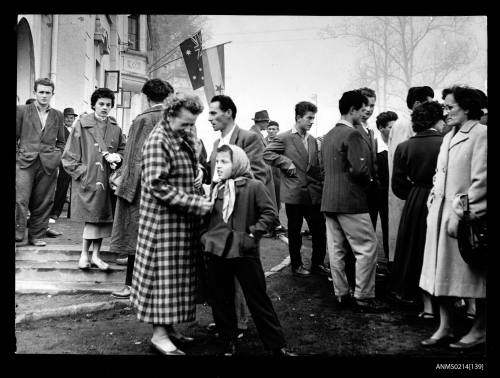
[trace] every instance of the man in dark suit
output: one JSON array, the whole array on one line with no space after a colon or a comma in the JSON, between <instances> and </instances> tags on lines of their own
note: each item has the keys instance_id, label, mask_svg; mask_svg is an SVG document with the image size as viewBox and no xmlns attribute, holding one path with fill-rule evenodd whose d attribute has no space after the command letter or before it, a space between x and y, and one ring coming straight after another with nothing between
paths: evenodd
<instances>
[{"instance_id":1,"label":"man in dark suit","mask_svg":"<svg viewBox=\"0 0 500 378\"><path fill-rule=\"evenodd\" d=\"M361 134L366 144L367 144L369 153L367 157L367 161L370 174L373 179L370 186L367 191L369 212L374 229L376 230L378 210L378 188L379 184L377 160L377 151L378 149L377 140L372 129L368 128L368 120L373 114L376 101L376 95L374 90L365 87L357 90L368 99L368 104L363 107L363 109L360 123L353 126L361 133Z\"/></svg>"},{"instance_id":2,"label":"man in dark suit","mask_svg":"<svg viewBox=\"0 0 500 378\"><path fill-rule=\"evenodd\" d=\"M279 214L281 208L280 189L280 184L281 176L280 169L277 167L271 166L271 171L273 176L274 188L275 195L276 199L277 213ZM279 132L279 123L275 121L269 121L267 129L267 136L265 139L266 146L275 139ZM279 222L277 227L275 228L274 233L275 235L279 233L283 234L286 232L286 228Z\"/></svg>"},{"instance_id":3,"label":"man in dark suit","mask_svg":"<svg viewBox=\"0 0 500 378\"><path fill-rule=\"evenodd\" d=\"M304 101L295 105L295 125L291 130L278 134L274 140L265 148L264 158L267 163L280 168L282 174L280 193L281 201L285 203L285 208L288 220L288 231L290 260L293 274L302 277L309 277L311 273L329 275L329 270L323 264L326 253L326 233L324 216L320 213L321 194L323 182L323 174L319 156L318 144L315 138L308 133L314 121L317 108L314 104ZM304 217L312 233L312 247L311 270L307 270L303 265L301 254L302 238L300 232Z\"/></svg>"},{"instance_id":4,"label":"man in dark suit","mask_svg":"<svg viewBox=\"0 0 500 378\"><path fill-rule=\"evenodd\" d=\"M49 78L35 80L34 91L36 101L30 105L17 105L16 116L16 206L15 210L16 224L16 241L23 241L26 228L28 226L28 243L37 246L43 246L47 244L41 239L45 236L53 203L57 178L57 173L65 143L63 113L50 107L50 101L54 93L54 84ZM28 222L27 218L28 210L31 214Z\"/></svg>"},{"instance_id":5,"label":"man in dark suit","mask_svg":"<svg viewBox=\"0 0 500 378\"><path fill-rule=\"evenodd\" d=\"M63 209L66 199L68 189L71 182L71 176L66 172L61 163L59 168L54 201L50 215L50 218L54 220L54 221L58 219ZM77 116L73 108L65 108L63 112L64 120L64 130L65 140L67 140L69 136L72 124ZM54 237L62 234L57 231L53 230L49 228L46 234L50 237Z\"/></svg>"},{"instance_id":6,"label":"man in dark suit","mask_svg":"<svg viewBox=\"0 0 500 378\"><path fill-rule=\"evenodd\" d=\"M255 114L254 118L252 119L255 123L255 124L251 126L249 130L260 135L264 144L266 145L267 143L262 133L265 129L266 131L269 124L270 119L267 110L263 110L261 111L257 111Z\"/></svg>"},{"instance_id":7,"label":"man in dark suit","mask_svg":"<svg viewBox=\"0 0 500 378\"><path fill-rule=\"evenodd\" d=\"M249 131L256 133L262 141L264 147L267 146L267 142L262 133L268 127L270 119L267 110L263 110L261 111L257 111L253 119L255 124L250 127ZM266 164L266 188L269 190L271 198L274 204L278 214L279 210L278 201L275 192L275 187L276 185L271 167ZM273 229L267 233L262 236L266 237L273 237L275 234L275 230L280 224L278 215L275 220L273 225Z\"/></svg>"},{"instance_id":8,"label":"man in dark suit","mask_svg":"<svg viewBox=\"0 0 500 378\"><path fill-rule=\"evenodd\" d=\"M321 211L325 213L330 264L335 294L339 303L344 305L350 302L350 290L345 271L345 256L349 253L348 244L355 255L355 283L354 298L359 309L378 310L382 308L375 300L375 282L377 238L368 211L368 202L367 191L373 180L368 161L369 148L361 133L353 125L360 123L364 108L368 103L368 99L358 91L350 91L343 94L339 102L339 108L341 115L341 120L325 135L321 152L325 167L325 180L322 194Z\"/></svg>"}]
</instances>

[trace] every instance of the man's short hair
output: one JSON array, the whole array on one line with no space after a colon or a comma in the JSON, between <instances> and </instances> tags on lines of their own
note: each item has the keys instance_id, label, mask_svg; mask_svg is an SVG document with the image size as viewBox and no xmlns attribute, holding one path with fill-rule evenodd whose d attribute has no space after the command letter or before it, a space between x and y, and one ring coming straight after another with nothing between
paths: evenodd
<instances>
[{"instance_id":1,"label":"man's short hair","mask_svg":"<svg viewBox=\"0 0 500 378\"><path fill-rule=\"evenodd\" d=\"M452 94L456 102L463 111L468 110L467 117L470 120L478 120L483 116L482 107L482 101L480 96L476 89L466 86L456 85L449 88L445 88L442 92L443 96L443 100L448 94Z\"/></svg>"},{"instance_id":2,"label":"man's short hair","mask_svg":"<svg viewBox=\"0 0 500 378\"><path fill-rule=\"evenodd\" d=\"M177 117L183 108L190 112L194 115L198 115L202 113L204 107L199 97L193 93L176 92L176 93L168 98L166 102L166 106L164 114L165 120L167 116L173 117Z\"/></svg>"},{"instance_id":3,"label":"man's short hair","mask_svg":"<svg viewBox=\"0 0 500 378\"><path fill-rule=\"evenodd\" d=\"M32 103L36 101L36 99L34 98L30 98L26 100L25 104L27 105Z\"/></svg>"},{"instance_id":4,"label":"man's short hair","mask_svg":"<svg viewBox=\"0 0 500 378\"><path fill-rule=\"evenodd\" d=\"M398 115L395 112L391 111L387 111L379 114L376 119L376 125L378 129L380 129L385 128L388 124L388 123L392 121L396 121L398 119Z\"/></svg>"},{"instance_id":5,"label":"man's short hair","mask_svg":"<svg viewBox=\"0 0 500 378\"><path fill-rule=\"evenodd\" d=\"M142 88L142 92L152 101L157 102L162 102L169 95L174 91L172 86L167 82L157 78L146 81Z\"/></svg>"},{"instance_id":6,"label":"man's short hair","mask_svg":"<svg viewBox=\"0 0 500 378\"><path fill-rule=\"evenodd\" d=\"M113 91L112 91L108 88L98 88L92 93L91 98L91 108L95 110L95 105L99 98L106 98L111 99L111 107L114 107L115 100L115 96Z\"/></svg>"},{"instance_id":7,"label":"man's short hair","mask_svg":"<svg viewBox=\"0 0 500 378\"><path fill-rule=\"evenodd\" d=\"M210 103L217 102L219 102L219 108L224 112L228 110L232 110L232 119L234 120L236 116L237 110L236 106L233 101L229 96L225 95L215 95L210 101Z\"/></svg>"},{"instance_id":8,"label":"man's short hair","mask_svg":"<svg viewBox=\"0 0 500 378\"><path fill-rule=\"evenodd\" d=\"M48 78L40 78L36 80L35 79L34 88L35 93L37 90L37 86L40 85L48 86L52 87L52 93L54 93L55 87L53 81Z\"/></svg>"},{"instance_id":9,"label":"man's short hair","mask_svg":"<svg viewBox=\"0 0 500 378\"><path fill-rule=\"evenodd\" d=\"M356 90L352 90L350 91L344 92L342 96L339 101L339 109L342 116L348 114L352 106L356 110L358 110L369 102L367 97L360 92L362 91Z\"/></svg>"},{"instance_id":10,"label":"man's short hair","mask_svg":"<svg viewBox=\"0 0 500 378\"><path fill-rule=\"evenodd\" d=\"M411 115L412 126L413 132L419 132L430 128L436 125L437 122L443 118L443 109L441 105L436 101L428 101L422 103L415 107Z\"/></svg>"},{"instance_id":11,"label":"man's short hair","mask_svg":"<svg viewBox=\"0 0 500 378\"><path fill-rule=\"evenodd\" d=\"M362 87L364 88L359 88L358 91L360 91L362 95L366 96L364 97L376 98L376 94L374 90L370 88L366 87Z\"/></svg>"},{"instance_id":12,"label":"man's short hair","mask_svg":"<svg viewBox=\"0 0 500 378\"><path fill-rule=\"evenodd\" d=\"M295 116L303 117L307 112L311 112L316 113L317 111L317 106L314 104L310 102L305 101L301 101L295 105Z\"/></svg>"},{"instance_id":13,"label":"man's short hair","mask_svg":"<svg viewBox=\"0 0 500 378\"><path fill-rule=\"evenodd\" d=\"M268 127L273 126L277 126L279 129L279 123L276 121L269 121Z\"/></svg>"},{"instance_id":14,"label":"man's short hair","mask_svg":"<svg viewBox=\"0 0 500 378\"><path fill-rule=\"evenodd\" d=\"M412 109L416 101L423 102L427 101L428 97L434 98L434 92L432 88L428 86L415 86L417 87L413 87L409 88L406 100L407 105L408 109Z\"/></svg>"}]
</instances>

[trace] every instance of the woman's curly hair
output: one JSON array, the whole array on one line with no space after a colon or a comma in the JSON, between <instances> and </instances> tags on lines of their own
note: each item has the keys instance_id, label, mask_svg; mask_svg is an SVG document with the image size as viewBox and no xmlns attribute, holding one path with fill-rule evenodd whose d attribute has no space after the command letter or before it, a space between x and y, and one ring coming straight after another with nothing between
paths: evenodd
<instances>
[{"instance_id":1,"label":"woman's curly hair","mask_svg":"<svg viewBox=\"0 0 500 378\"><path fill-rule=\"evenodd\" d=\"M202 103L200 99L197 95L189 93L181 92L176 92L175 94L166 99L166 107L164 113L165 120L167 116L174 117L178 116L182 108L186 109L194 115L198 115L202 112L204 108Z\"/></svg>"},{"instance_id":2,"label":"woman's curly hair","mask_svg":"<svg viewBox=\"0 0 500 378\"><path fill-rule=\"evenodd\" d=\"M441 104L436 101L431 101L422 103L416 107L411 114L412 128L414 132L419 132L430 128L436 125L437 122L442 119L443 115L443 109Z\"/></svg>"}]
</instances>

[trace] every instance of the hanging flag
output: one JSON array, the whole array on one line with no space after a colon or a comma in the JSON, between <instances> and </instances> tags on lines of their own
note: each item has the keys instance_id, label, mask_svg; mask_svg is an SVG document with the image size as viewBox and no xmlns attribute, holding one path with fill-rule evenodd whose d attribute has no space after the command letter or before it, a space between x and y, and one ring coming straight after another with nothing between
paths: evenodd
<instances>
[{"instance_id":1,"label":"hanging flag","mask_svg":"<svg viewBox=\"0 0 500 378\"><path fill-rule=\"evenodd\" d=\"M192 86L194 90L204 86L204 74L202 56L202 45L201 30L193 36L185 40L180 44L180 48L182 53L187 70Z\"/></svg>"},{"instance_id":2,"label":"hanging flag","mask_svg":"<svg viewBox=\"0 0 500 378\"><path fill-rule=\"evenodd\" d=\"M205 80L204 89L207 101L208 103L214 95L224 94L225 86L224 57L224 43L205 50L204 49L202 55Z\"/></svg>"}]
</instances>

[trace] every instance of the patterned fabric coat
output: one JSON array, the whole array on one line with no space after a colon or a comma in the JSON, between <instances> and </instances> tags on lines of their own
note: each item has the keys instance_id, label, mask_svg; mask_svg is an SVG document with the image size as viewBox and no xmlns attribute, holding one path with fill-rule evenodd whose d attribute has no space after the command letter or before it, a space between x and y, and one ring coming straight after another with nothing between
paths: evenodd
<instances>
[{"instance_id":1,"label":"patterned fabric coat","mask_svg":"<svg viewBox=\"0 0 500 378\"><path fill-rule=\"evenodd\" d=\"M191 136L184 139L173 132L168 123L161 121L154 128L144 146L142 155L141 198L137 248L131 288L131 301L137 310L138 319L143 322L165 325L195 320L196 260L196 253L200 249L199 230L201 219L201 204L204 198L195 194L194 183L198 163L195 152L194 141Z\"/></svg>"}]
</instances>

